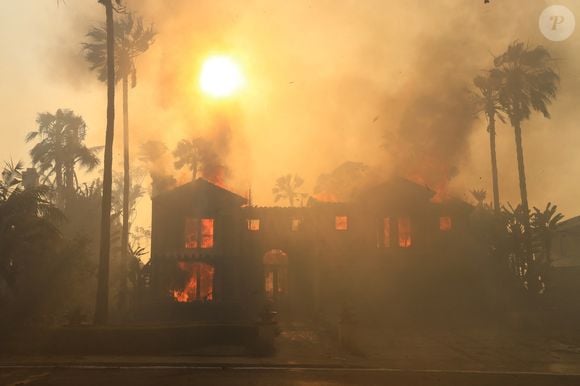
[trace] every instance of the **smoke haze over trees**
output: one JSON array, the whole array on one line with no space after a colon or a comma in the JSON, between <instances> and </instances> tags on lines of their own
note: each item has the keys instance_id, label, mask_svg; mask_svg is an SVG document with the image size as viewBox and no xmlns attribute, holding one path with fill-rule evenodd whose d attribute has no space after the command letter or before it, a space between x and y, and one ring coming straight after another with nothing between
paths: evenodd
<instances>
[{"instance_id":1,"label":"smoke haze over trees","mask_svg":"<svg viewBox=\"0 0 580 386\"><path fill-rule=\"evenodd\" d=\"M558 204L564 213L577 211L576 201L580 188L575 181L563 180L561 165L572 175L580 169L580 160L569 146L548 158L543 155L544 143L563 144L580 140L575 124L578 81L573 64L579 51L572 40L556 45L544 39L537 29L537 18L546 3L539 1L522 8L518 0L466 5L462 0L447 0L433 4L424 1L400 2L367 1L356 5L330 2L274 4L260 1L242 5L239 1L205 2L173 1L170 7L155 1L127 1L128 7L155 25L158 35L152 48L139 58L139 92L133 94L132 105L135 148L150 140L162 141L172 151L179 140L202 137L225 146L218 151L230 172L225 184L239 192L246 192L251 185L254 202L272 205L271 183L285 170L297 171L304 179L304 190L312 192L319 176L333 170L346 161L361 162L380 172L378 178L395 172L413 176L419 174L432 189L449 184L448 190L469 199L469 188L492 190L485 119L474 117L467 107L472 80L516 37L531 44L544 44L557 60L563 85L550 122L534 116L527 126L525 143L531 205L559 197ZM52 31L43 44L24 36L21 46L41 45L40 54L20 53L19 47L7 48L27 59L24 68L44 56L49 69L29 69L27 82L17 75L18 87L27 98L2 95L3 105L14 106L20 118L10 118L9 126L21 130L20 138L33 127L32 117L37 112L59 108L41 95L50 94L52 100L71 101L70 108L82 114L91 130L87 139L89 146L102 145L102 138L94 133L103 128L103 88L83 63L81 46L87 26L103 22L100 8L95 4L84 5L69 2L63 7L46 6L46 14L53 15L59 27L41 21L32 24L37 32ZM218 105L199 94L196 78L202 61L208 53L230 52L241 63L249 85L238 98L226 103L227 122L217 113ZM497 123L497 146L502 201L518 202L517 168L513 155L513 140L509 126ZM174 170L172 157L165 157L167 175L183 184L192 173ZM30 83L48 79L47 89L32 93ZM18 2L16 15L25 15L32 2ZM15 152L14 159L27 151L1 147L2 152ZM120 161L121 141L116 141L115 157ZM296 19L307 33L296 34ZM579 7L572 2L565 2L574 12ZM430 114L416 114L425 108Z\"/></svg>"}]
</instances>

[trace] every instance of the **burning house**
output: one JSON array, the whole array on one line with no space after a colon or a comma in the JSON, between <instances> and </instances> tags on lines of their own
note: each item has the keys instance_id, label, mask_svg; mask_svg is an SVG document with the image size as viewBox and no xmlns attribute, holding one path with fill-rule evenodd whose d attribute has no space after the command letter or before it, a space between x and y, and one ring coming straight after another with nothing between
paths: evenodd
<instances>
[{"instance_id":1,"label":"burning house","mask_svg":"<svg viewBox=\"0 0 580 386\"><path fill-rule=\"evenodd\" d=\"M443 258L435 258L433 251L451 250L464 231L471 207L461 201L431 202L435 192L404 179L395 178L362 193L349 202L324 202L311 198L306 207L259 207L248 205L245 198L203 179L199 179L153 197L151 258L145 283L144 302L156 318L163 318L224 320L254 318L266 302L273 302L282 314L304 317L328 311L345 301L354 302L362 306L393 298L401 300L401 285L409 281L409 272L415 272L413 280L418 280L417 267L450 266Z\"/></svg>"}]
</instances>

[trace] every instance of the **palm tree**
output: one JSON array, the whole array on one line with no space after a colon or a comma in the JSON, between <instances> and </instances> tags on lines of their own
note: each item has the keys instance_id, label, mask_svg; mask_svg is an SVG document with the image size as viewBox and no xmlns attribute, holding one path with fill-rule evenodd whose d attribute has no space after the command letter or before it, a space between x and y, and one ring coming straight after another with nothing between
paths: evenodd
<instances>
[{"instance_id":1,"label":"palm tree","mask_svg":"<svg viewBox=\"0 0 580 386\"><path fill-rule=\"evenodd\" d=\"M156 33L152 26L144 27L142 18L134 17L130 12L114 23L115 39L115 71L116 79L122 79L123 113L124 173L122 242L122 260L126 261L128 249L129 227L129 199L131 183L130 179L128 101L129 78L131 78L131 87L136 87L136 71L135 58L145 52L152 43ZM107 57L106 44L107 31L105 26L91 28L87 35L91 42L83 44L86 59L91 65L91 70L97 71L99 79L104 82L107 78L107 70L106 61ZM122 285L121 291L125 290Z\"/></svg>"},{"instance_id":2,"label":"palm tree","mask_svg":"<svg viewBox=\"0 0 580 386\"><path fill-rule=\"evenodd\" d=\"M60 232L52 223L56 220L62 220L62 213L55 208L48 198L49 186L35 186L24 188L22 181L22 163L6 163L0 175L0 278L10 286L14 284L14 279L20 268L20 260L32 256L36 257L43 253L48 244L60 238Z\"/></svg>"},{"instance_id":3,"label":"palm tree","mask_svg":"<svg viewBox=\"0 0 580 386\"><path fill-rule=\"evenodd\" d=\"M298 197L303 197L307 196L303 193L296 192L303 185L304 181L301 177L296 174L294 175L288 174L278 178L276 181L276 185L272 188L272 192L275 196L275 203L282 199L287 199L291 207L294 207L295 201Z\"/></svg>"},{"instance_id":4,"label":"palm tree","mask_svg":"<svg viewBox=\"0 0 580 386\"><path fill-rule=\"evenodd\" d=\"M31 149L30 154L34 165L38 167L40 172L45 175L45 179L52 177L57 194L57 203L62 207L70 200L79 184L76 173L76 167L80 166L89 171L93 170L99 163L99 159L95 154L98 148L87 148L84 143L86 136L86 125L81 116L75 115L73 111L65 109L58 109L55 114L47 113L39 113L37 119L37 130L30 132L26 138L27 143L39 138L38 143Z\"/></svg>"},{"instance_id":5,"label":"palm tree","mask_svg":"<svg viewBox=\"0 0 580 386\"><path fill-rule=\"evenodd\" d=\"M107 113L106 136L104 156L103 189L101 208L101 221L99 255L99 264L97 286L96 304L94 318L95 324L106 324L108 320L109 274L110 252L110 229L111 221L110 217L111 207L112 175L112 156L114 132L114 128L115 72L114 32L113 11L114 9L113 0L98 0L99 3L104 5L106 17L106 49L107 55L106 59L107 67ZM116 0L118 6L121 0Z\"/></svg>"},{"instance_id":6,"label":"palm tree","mask_svg":"<svg viewBox=\"0 0 580 386\"><path fill-rule=\"evenodd\" d=\"M498 117L503 123L505 121L501 112L501 106L499 103L499 88L501 80L500 73L496 70L491 70L487 76L478 76L474 79L474 83L479 91L478 100L480 108L480 112L484 113L488 122L487 130L490 138L490 149L492 173L492 181L494 210L497 215L500 209L498 174L496 148L496 143L495 139L496 135L495 118Z\"/></svg>"},{"instance_id":7,"label":"palm tree","mask_svg":"<svg viewBox=\"0 0 580 386\"><path fill-rule=\"evenodd\" d=\"M521 125L524 120L528 119L533 111L541 112L545 118L551 118L547 107L555 99L559 81L559 77L551 66L551 56L547 50L541 46L530 48L520 42L514 42L508 46L506 52L495 58L494 63L500 74L502 80L499 92L499 102L509 118L511 124L514 129L522 210L523 217L525 254L533 279L531 288L536 289L537 281L534 276L530 223L523 150Z\"/></svg>"},{"instance_id":8,"label":"palm tree","mask_svg":"<svg viewBox=\"0 0 580 386\"><path fill-rule=\"evenodd\" d=\"M173 164L177 170L187 166L192 171L192 179L195 180L200 175L206 178L211 179L223 168L218 155L214 150L211 142L201 137L198 137L191 140L183 140L179 141L173 153L176 160Z\"/></svg>"},{"instance_id":9,"label":"palm tree","mask_svg":"<svg viewBox=\"0 0 580 386\"><path fill-rule=\"evenodd\" d=\"M478 204L478 207L481 208L485 207L485 202L487 194L486 190L481 189L479 190L475 190L475 189L470 191L470 192Z\"/></svg>"}]
</instances>

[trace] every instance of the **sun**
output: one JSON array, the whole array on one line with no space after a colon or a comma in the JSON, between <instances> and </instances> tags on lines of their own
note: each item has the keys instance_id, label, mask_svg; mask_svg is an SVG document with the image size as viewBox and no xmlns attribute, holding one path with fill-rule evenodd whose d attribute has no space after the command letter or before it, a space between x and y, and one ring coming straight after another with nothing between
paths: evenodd
<instances>
[{"instance_id":1,"label":"sun","mask_svg":"<svg viewBox=\"0 0 580 386\"><path fill-rule=\"evenodd\" d=\"M202 67L200 77L200 87L203 92L215 98L221 98L231 96L244 85L244 78L240 69L236 62L231 57L220 55L210 57L205 60Z\"/></svg>"}]
</instances>

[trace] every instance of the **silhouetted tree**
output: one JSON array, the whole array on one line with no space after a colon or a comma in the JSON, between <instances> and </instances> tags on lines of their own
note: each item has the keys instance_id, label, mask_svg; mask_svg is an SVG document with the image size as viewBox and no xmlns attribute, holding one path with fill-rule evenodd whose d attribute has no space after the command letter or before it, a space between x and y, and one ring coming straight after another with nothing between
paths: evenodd
<instances>
[{"instance_id":1,"label":"silhouetted tree","mask_svg":"<svg viewBox=\"0 0 580 386\"><path fill-rule=\"evenodd\" d=\"M126 260L128 249L129 227L129 199L131 183L130 174L128 99L129 77L131 80L131 87L136 87L136 71L135 58L145 52L152 43L156 33L152 26L144 27L142 18L129 13L124 15L114 23L115 43L115 71L116 79L122 79L123 114L124 174L122 237L122 259ZM107 57L106 44L107 33L106 26L99 26L91 29L86 35L91 41L83 44L86 58L91 65L91 70L98 71L100 81L107 81L107 68L106 61Z\"/></svg>"},{"instance_id":2,"label":"silhouetted tree","mask_svg":"<svg viewBox=\"0 0 580 386\"><path fill-rule=\"evenodd\" d=\"M330 172L321 174L317 179L314 189L314 196L319 199L339 201L351 199L360 189L364 188L365 183L369 183L369 174L371 170L369 166L360 162L347 161L343 163Z\"/></svg>"},{"instance_id":3,"label":"silhouetted tree","mask_svg":"<svg viewBox=\"0 0 580 386\"><path fill-rule=\"evenodd\" d=\"M546 118L550 117L548 106L555 99L559 81L559 77L551 66L551 57L548 51L542 46L530 48L520 42L514 42L508 46L506 52L495 58L494 63L500 74L502 80L499 92L499 102L509 118L511 124L514 129L523 220L525 253L532 279L528 280L531 290L537 290L533 264L530 223L523 150L521 125L524 120L529 119L532 111L540 111Z\"/></svg>"},{"instance_id":4,"label":"silhouetted tree","mask_svg":"<svg viewBox=\"0 0 580 386\"><path fill-rule=\"evenodd\" d=\"M291 207L295 206L296 199L300 198L304 198L308 195L296 191L303 185L304 181L301 177L297 175L288 174L278 178L275 185L272 189L272 193L274 194L275 203L282 199L286 199Z\"/></svg>"},{"instance_id":5,"label":"silhouetted tree","mask_svg":"<svg viewBox=\"0 0 580 386\"><path fill-rule=\"evenodd\" d=\"M501 216L503 221L503 226L507 233L507 239L505 251L507 253L510 265L516 275L525 282L529 265L526 258L526 250L524 240L525 226L524 224L526 216L529 218L529 212L527 216L523 211L523 207L521 204L516 206L515 209L509 202L506 206L502 206Z\"/></svg>"},{"instance_id":6,"label":"silhouetted tree","mask_svg":"<svg viewBox=\"0 0 580 386\"><path fill-rule=\"evenodd\" d=\"M57 194L57 202L60 207L64 207L66 200L71 198L78 185L76 170L77 165L82 167L89 171L93 170L100 162L96 154L97 148L88 148L84 143L86 136L86 125L81 116L75 115L73 111L65 109L58 109L55 114L47 113L39 113L37 119L37 130L29 133L26 138L27 142L38 140L36 144L30 151L33 164L48 178L52 177Z\"/></svg>"},{"instance_id":7,"label":"silhouetted tree","mask_svg":"<svg viewBox=\"0 0 580 386\"><path fill-rule=\"evenodd\" d=\"M501 113L501 106L499 103L499 90L501 83L501 75L499 71L494 69L489 72L486 76L478 76L474 79L474 83L479 91L478 100L479 110L485 114L488 124L487 130L489 134L490 146L490 153L492 173L492 184L494 209L497 214L500 210L498 174L496 148L496 131L495 120L497 116L502 122L506 122Z\"/></svg>"},{"instance_id":8,"label":"silhouetted tree","mask_svg":"<svg viewBox=\"0 0 580 386\"><path fill-rule=\"evenodd\" d=\"M113 0L99 0L97 1L105 6L106 22L107 82L107 118L105 148L104 157L103 190L101 209L101 219L100 240L99 263L97 286L96 304L94 318L95 324L106 324L108 320L108 315L110 244L110 223L112 180L112 156L114 132L114 123L115 77L114 28L113 13L114 9ZM117 0L117 5L120 5L120 0Z\"/></svg>"},{"instance_id":9,"label":"silhouetted tree","mask_svg":"<svg viewBox=\"0 0 580 386\"><path fill-rule=\"evenodd\" d=\"M485 201L487 194L487 192L486 191L482 189L480 190L475 190L475 189L470 191L472 195L477 202L478 203L478 207L484 207L485 205Z\"/></svg>"},{"instance_id":10,"label":"silhouetted tree","mask_svg":"<svg viewBox=\"0 0 580 386\"><path fill-rule=\"evenodd\" d=\"M550 203L548 203L543 211L536 207L533 208L533 212L531 218L531 224L534 230L535 235L541 243L547 265L549 266L552 261L551 257L552 239L553 235L557 228L559 223L565 216L557 211L557 206Z\"/></svg>"},{"instance_id":11,"label":"silhouetted tree","mask_svg":"<svg viewBox=\"0 0 580 386\"><path fill-rule=\"evenodd\" d=\"M53 225L53 221L62 219L62 214L53 205L47 197L49 187L43 185L24 189L22 182L22 163L15 164L9 163L3 167L0 180L0 278L10 287L14 287L16 275L22 267L22 261L30 256L38 256L44 253L48 245L54 241L60 239L60 234L57 228Z\"/></svg>"},{"instance_id":12,"label":"silhouetted tree","mask_svg":"<svg viewBox=\"0 0 580 386\"><path fill-rule=\"evenodd\" d=\"M192 171L192 179L195 180L200 175L206 178L211 179L223 168L218 155L214 150L211 142L201 137L198 137L191 140L183 140L179 141L173 153L175 160L174 165L177 170L187 166Z\"/></svg>"}]
</instances>

